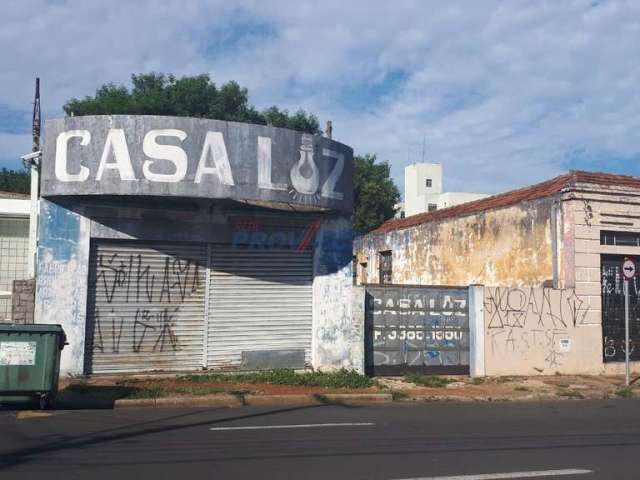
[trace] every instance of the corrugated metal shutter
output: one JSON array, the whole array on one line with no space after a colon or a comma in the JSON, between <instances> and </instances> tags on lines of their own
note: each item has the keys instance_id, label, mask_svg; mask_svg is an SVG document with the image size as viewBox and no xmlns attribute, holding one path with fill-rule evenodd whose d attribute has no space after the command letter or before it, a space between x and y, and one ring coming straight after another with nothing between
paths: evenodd
<instances>
[{"instance_id":1,"label":"corrugated metal shutter","mask_svg":"<svg viewBox=\"0 0 640 480\"><path fill-rule=\"evenodd\" d=\"M86 370L90 373L126 372L158 370L187 370L203 366L205 318L205 289L208 258L206 244L144 244L140 242L112 243L98 242L91 245L87 325Z\"/></svg>"},{"instance_id":2,"label":"corrugated metal shutter","mask_svg":"<svg viewBox=\"0 0 640 480\"><path fill-rule=\"evenodd\" d=\"M306 365L311 365L312 311L312 253L286 250L243 250L213 245L211 253L208 343L208 368L239 367L243 351L304 349Z\"/></svg>"}]
</instances>

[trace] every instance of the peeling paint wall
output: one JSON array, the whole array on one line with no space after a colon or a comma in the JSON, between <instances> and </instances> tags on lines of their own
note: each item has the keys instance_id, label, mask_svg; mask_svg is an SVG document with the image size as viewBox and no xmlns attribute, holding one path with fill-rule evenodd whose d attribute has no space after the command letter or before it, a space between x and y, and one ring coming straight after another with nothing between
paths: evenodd
<instances>
[{"instance_id":1,"label":"peeling paint wall","mask_svg":"<svg viewBox=\"0 0 640 480\"><path fill-rule=\"evenodd\" d=\"M574 289L485 287L484 292L485 356L485 375L552 375L557 373L566 374L593 374L602 373L602 356L599 348L600 329L588 323L589 304L578 297Z\"/></svg>"},{"instance_id":2,"label":"peeling paint wall","mask_svg":"<svg viewBox=\"0 0 640 480\"><path fill-rule=\"evenodd\" d=\"M368 283L377 283L379 279L379 252L391 249L393 257L393 284L404 284L466 286L472 284L481 284L503 286L551 286L553 279L553 258L551 232L551 212L554 199L546 198L496 210L425 224L381 234L371 234L357 239L354 248L359 265L366 262Z\"/></svg>"},{"instance_id":3,"label":"peeling paint wall","mask_svg":"<svg viewBox=\"0 0 640 480\"><path fill-rule=\"evenodd\" d=\"M352 230L350 217L334 217L323 222L316 236L314 258L314 283L313 340L312 344L314 369L329 370L343 368L354 369L364 373L364 316L353 316L352 293Z\"/></svg>"},{"instance_id":4,"label":"peeling paint wall","mask_svg":"<svg viewBox=\"0 0 640 480\"><path fill-rule=\"evenodd\" d=\"M83 374L86 315L87 283L89 252L89 220L63 206L45 199L40 199L40 210L38 256L36 275L36 294L35 317L36 323L61 324L66 334L69 345L62 350L60 370L62 374Z\"/></svg>"}]
</instances>

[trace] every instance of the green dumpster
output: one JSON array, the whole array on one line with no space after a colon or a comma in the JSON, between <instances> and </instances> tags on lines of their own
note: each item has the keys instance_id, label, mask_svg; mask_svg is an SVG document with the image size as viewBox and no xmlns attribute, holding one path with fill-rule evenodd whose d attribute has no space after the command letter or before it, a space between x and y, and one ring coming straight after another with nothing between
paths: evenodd
<instances>
[{"instance_id":1,"label":"green dumpster","mask_svg":"<svg viewBox=\"0 0 640 480\"><path fill-rule=\"evenodd\" d=\"M61 351L66 343L66 337L61 325L45 324L0 324L0 404L22 402L38 401L41 409L51 408L54 404L58 385L60 358Z\"/></svg>"}]
</instances>

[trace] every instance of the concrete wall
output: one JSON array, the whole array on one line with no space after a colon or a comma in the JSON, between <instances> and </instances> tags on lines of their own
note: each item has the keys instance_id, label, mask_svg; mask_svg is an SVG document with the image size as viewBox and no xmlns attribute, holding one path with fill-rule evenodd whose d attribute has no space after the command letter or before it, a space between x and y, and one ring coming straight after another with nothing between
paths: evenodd
<instances>
[{"instance_id":1,"label":"concrete wall","mask_svg":"<svg viewBox=\"0 0 640 480\"><path fill-rule=\"evenodd\" d=\"M4 216L29 217L30 212L30 207L31 203L29 199L9 198L0 198L0 214Z\"/></svg>"},{"instance_id":2,"label":"concrete wall","mask_svg":"<svg viewBox=\"0 0 640 480\"><path fill-rule=\"evenodd\" d=\"M89 219L61 205L44 199L40 199L39 240L37 261L35 323L61 324L66 334L69 345L62 350L60 369L62 373L83 374L86 315L87 287L90 234L90 223Z\"/></svg>"},{"instance_id":3,"label":"concrete wall","mask_svg":"<svg viewBox=\"0 0 640 480\"><path fill-rule=\"evenodd\" d=\"M465 286L473 284L484 284L500 286L551 286L553 282L553 248L551 223L553 199L547 198L492 211L425 224L381 234L372 234L358 238L354 246L354 253L359 264L367 262L367 283L379 283L379 252L391 249L393 261L393 284L406 284Z\"/></svg>"},{"instance_id":4,"label":"concrete wall","mask_svg":"<svg viewBox=\"0 0 640 480\"><path fill-rule=\"evenodd\" d=\"M599 327L588 323L589 305L578 297L574 289L563 289L520 287L484 287L484 353L485 375L535 375L572 374L594 374L603 373L602 351L599 347L601 333Z\"/></svg>"},{"instance_id":5,"label":"concrete wall","mask_svg":"<svg viewBox=\"0 0 640 480\"><path fill-rule=\"evenodd\" d=\"M314 285L313 340L312 344L314 368L329 370L343 368L354 369L364 373L364 316L353 316L352 288L352 253L351 246L352 236L351 223L349 217L338 217L323 222L316 238L314 258ZM362 293L362 307L364 304L364 293Z\"/></svg>"}]
</instances>

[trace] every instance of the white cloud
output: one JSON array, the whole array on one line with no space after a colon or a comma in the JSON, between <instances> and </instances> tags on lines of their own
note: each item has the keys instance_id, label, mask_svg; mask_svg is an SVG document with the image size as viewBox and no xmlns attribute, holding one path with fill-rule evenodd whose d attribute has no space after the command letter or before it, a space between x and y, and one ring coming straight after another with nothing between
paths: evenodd
<instances>
[{"instance_id":1,"label":"white cloud","mask_svg":"<svg viewBox=\"0 0 640 480\"><path fill-rule=\"evenodd\" d=\"M13 161L12 167L15 168L20 166L20 157L25 154L31 152L32 143L32 139L31 135L15 134L4 133L0 132L0 158L4 158Z\"/></svg>"},{"instance_id":2,"label":"white cloud","mask_svg":"<svg viewBox=\"0 0 640 480\"><path fill-rule=\"evenodd\" d=\"M603 158L630 158L640 155L640 65L637 54L640 43L640 3L632 1L485 1L481 2L413 1L249 1L168 1L37 2L32 0L4 8L6 14L0 22L0 85L0 108L29 109L33 77L42 76L45 112L58 115L63 102L70 97L90 94L105 81L127 82L131 73L154 70L185 74L209 71L217 81L235 79L249 88L254 102L261 107L276 104L293 108L302 107L334 122L336 137L363 152L377 152L380 158L391 160L397 180L408 160L421 161L422 139L426 139L427 159L444 163L447 188L493 192L547 178L566 170L568 152L581 151L594 162L580 165L606 170ZM405 80L386 89L385 78L398 71ZM366 102L349 102L359 92L378 92ZM628 172L640 174L640 166L628 165Z\"/></svg>"}]
</instances>

